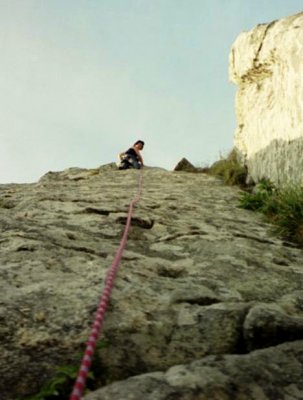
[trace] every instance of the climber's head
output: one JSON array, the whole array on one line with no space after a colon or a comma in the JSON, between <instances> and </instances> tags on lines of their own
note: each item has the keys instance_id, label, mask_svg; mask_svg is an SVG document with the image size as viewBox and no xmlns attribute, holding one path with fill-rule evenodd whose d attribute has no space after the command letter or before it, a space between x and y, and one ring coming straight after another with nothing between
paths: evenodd
<instances>
[{"instance_id":1,"label":"climber's head","mask_svg":"<svg viewBox=\"0 0 303 400\"><path fill-rule=\"evenodd\" d=\"M140 140L139 140L135 142L134 147L139 148L137 149L142 150L144 146L144 141Z\"/></svg>"}]
</instances>

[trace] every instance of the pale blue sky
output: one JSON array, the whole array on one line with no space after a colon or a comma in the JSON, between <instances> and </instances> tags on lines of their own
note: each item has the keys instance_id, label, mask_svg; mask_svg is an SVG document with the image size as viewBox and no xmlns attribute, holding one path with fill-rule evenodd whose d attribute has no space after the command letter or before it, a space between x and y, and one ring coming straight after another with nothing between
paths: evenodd
<instances>
[{"instance_id":1,"label":"pale blue sky","mask_svg":"<svg viewBox=\"0 0 303 400\"><path fill-rule=\"evenodd\" d=\"M146 164L172 169L183 156L198 165L210 164L232 148L236 124L234 106L236 88L228 79L228 58L231 46L240 33L251 29L258 24L267 22L303 11L303 0L0 0L0 141L0 183L15 182L33 182L50 170L56 171L71 167L93 168L116 160L117 154L131 145L139 138L147 142L143 154Z\"/></svg>"}]
</instances>

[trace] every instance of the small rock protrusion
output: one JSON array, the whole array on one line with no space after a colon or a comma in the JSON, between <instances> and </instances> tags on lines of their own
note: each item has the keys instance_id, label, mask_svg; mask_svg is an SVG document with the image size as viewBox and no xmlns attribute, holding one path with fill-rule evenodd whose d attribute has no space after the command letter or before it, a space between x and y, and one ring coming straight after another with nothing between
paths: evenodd
<instances>
[{"instance_id":1,"label":"small rock protrusion","mask_svg":"<svg viewBox=\"0 0 303 400\"><path fill-rule=\"evenodd\" d=\"M174 171L178 171L193 172L197 172L197 168L192 164L185 158L182 158L178 163L174 169Z\"/></svg>"}]
</instances>

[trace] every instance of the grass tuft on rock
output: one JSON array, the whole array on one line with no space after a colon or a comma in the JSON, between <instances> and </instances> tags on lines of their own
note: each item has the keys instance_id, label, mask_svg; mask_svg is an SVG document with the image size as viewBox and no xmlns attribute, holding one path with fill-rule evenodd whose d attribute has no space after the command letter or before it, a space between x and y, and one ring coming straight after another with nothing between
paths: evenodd
<instances>
[{"instance_id":1,"label":"grass tuft on rock","mask_svg":"<svg viewBox=\"0 0 303 400\"><path fill-rule=\"evenodd\" d=\"M238 185L242 187L246 185L247 170L246 167L241 165L238 160L237 151L233 149L226 158L222 158L211 165L208 171L209 174L221 177L225 184L232 185Z\"/></svg>"},{"instance_id":2,"label":"grass tuft on rock","mask_svg":"<svg viewBox=\"0 0 303 400\"><path fill-rule=\"evenodd\" d=\"M248 187L246 183L247 179L247 168L240 164L236 149L233 149L226 158L222 158L211 166L205 172L222 178L225 184L239 186L245 190L240 197L240 207L243 208L263 213L266 217L268 221L274 225L276 233L303 246L303 185L290 185L286 187L277 188L269 179L262 179L253 187Z\"/></svg>"},{"instance_id":3,"label":"grass tuft on rock","mask_svg":"<svg viewBox=\"0 0 303 400\"><path fill-rule=\"evenodd\" d=\"M16 399L20 400L68 400L77 377L82 358L82 352L77 354L76 359L76 364L70 364L61 366L56 368L53 377L42 386L39 392L33 395ZM97 342L96 351L90 370L87 377L86 388L86 393L111 383L115 380L103 366L100 354L99 353L104 348L109 347L109 341L102 339Z\"/></svg>"},{"instance_id":4,"label":"grass tuft on rock","mask_svg":"<svg viewBox=\"0 0 303 400\"><path fill-rule=\"evenodd\" d=\"M240 199L240 207L256 211L262 212L267 218L271 222L276 226L276 231L283 236L300 244L303 245L303 185L291 185L287 187L277 188L268 180L264 179L258 183L252 193L244 192L242 193Z\"/></svg>"}]
</instances>

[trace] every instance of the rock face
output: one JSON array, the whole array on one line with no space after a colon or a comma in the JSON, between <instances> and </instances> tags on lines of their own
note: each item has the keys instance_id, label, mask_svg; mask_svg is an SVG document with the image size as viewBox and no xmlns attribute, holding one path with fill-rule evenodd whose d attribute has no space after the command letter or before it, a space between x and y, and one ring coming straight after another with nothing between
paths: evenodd
<instances>
[{"instance_id":1,"label":"rock face","mask_svg":"<svg viewBox=\"0 0 303 400\"><path fill-rule=\"evenodd\" d=\"M265 176L278 184L303 182L303 118L302 114L303 106L303 61L302 57L303 49L303 12L296 15L266 24L259 25L250 31L241 33L233 44L230 55L230 78L238 87L236 99L237 129L235 135L235 144L248 168L249 173L256 182Z\"/></svg>"},{"instance_id":2,"label":"rock face","mask_svg":"<svg viewBox=\"0 0 303 400\"><path fill-rule=\"evenodd\" d=\"M268 225L257 214L237 208L239 189L224 186L217 178L199 173L170 172L159 169L144 168L144 193L136 208L127 245L117 277L104 325L103 337L108 344L96 353L102 372L99 382L106 385L97 392L88 395L86 399L187 399L303 399L303 393L303 250L271 236ZM78 353L82 349L95 313L105 276L119 244L129 204L137 190L138 170L117 171L113 164L93 170L70 169L62 172L45 174L37 184L19 185L0 185L0 280L0 341L1 345L0 390L2 400L14 400L20 396L37 393L42 384L52 377L57 366L79 364Z\"/></svg>"},{"instance_id":3,"label":"rock face","mask_svg":"<svg viewBox=\"0 0 303 400\"><path fill-rule=\"evenodd\" d=\"M245 355L208 356L203 359L195 361L187 365L180 365L172 367L168 371L151 373L127 379L99 390L85 397L86 400L123 400L127 399L136 400L170 400L174 399L191 400L254 400L277 399L303 399L303 393L301 380L303 360L303 341L281 345L267 350L256 351Z\"/></svg>"}]
</instances>

